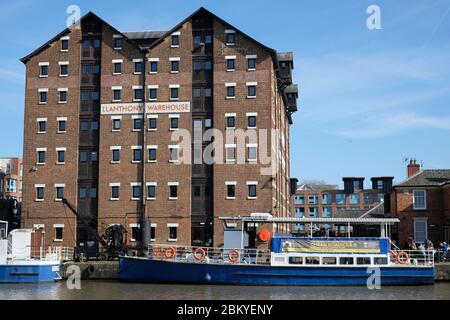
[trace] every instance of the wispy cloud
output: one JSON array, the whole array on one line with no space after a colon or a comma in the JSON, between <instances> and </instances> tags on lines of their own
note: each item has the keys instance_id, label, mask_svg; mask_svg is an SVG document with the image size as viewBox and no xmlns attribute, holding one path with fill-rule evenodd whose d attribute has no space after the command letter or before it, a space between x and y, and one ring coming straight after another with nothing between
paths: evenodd
<instances>
[{"instance_id":1,"label":"wispy cloud","mask_svg":"<svg viewBox=\"0 0 450 320\"><path fill-rule=\"evenodd\" d=\"M14 70L8 69L0 68L0 79L11 82L17 83L24 84L25 80L25 76L23 72L19 72Z\"/></svg>"}]
</instances>

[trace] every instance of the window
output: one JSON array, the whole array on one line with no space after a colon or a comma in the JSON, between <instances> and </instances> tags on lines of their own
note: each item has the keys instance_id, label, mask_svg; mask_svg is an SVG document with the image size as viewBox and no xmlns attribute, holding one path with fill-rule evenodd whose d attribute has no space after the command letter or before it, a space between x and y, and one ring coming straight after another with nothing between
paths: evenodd
<instances>
[{"instance_id":1,"label":"window","mask_svg":"<svg viewBox=\"0 0 450 320\"><path fill-rule=\"evenodd\" d=\"M80 161L83 162L87 162L88 160L88 152L86 151L81 151L80 154Z\"/></svg>"},{"instance_id":2,"label":"window","mask_svg":"<svg viewBox=\"0 0 450 320\"><path fill-rule=\"evenodd\" d=\"M336 265L337 263L337 258L335 257L323 257L322 260L322 264L327 265Z\"/></svg>"},{"instance_id":3,"label":"window","mask_svg":"<svg viewBox=\"0 0 450 320\"><path fill-rule=\"evenodd\" d=\"M120 162L120 149L112 149L112 161L116 163Z\"/></svg>"},{"instance_id":4,"label":"window","mask_svg":"<svg viewBox=\"0 0 450 320\"><path fill-rule=\"evenodd\" d=\"M226 57L227 65L227 71L234 71L235 69L235 56L231 57Z\"/></svg>"},{"instance_id":5,"label":"window","mask_svg":"<svg viewBox=\"0 0 450 320\"><path fill-rule=\"evenodd\" d=\"M89 129L89 122L87 121L81 121L80 124L80 130L83 131L88 131Z\"/></svg>"},{"instance_id":6,"label":"window","mask_svg":"<svg viewBox=\"0 0 450 320\"><path fill-rule=\"evenodd\" d=\"M149 125L148 130L151 130L156 131L157 129L157 117L151 117L147 120L149 121Z\"/></svg>"},{"instance_id":7,"label":"window","mask_svg":"<svg viewBox=\"0 0 450 320\"><path fill-rule=\"evenodd\" d=\"M61 39L61 51L68 51L69 47L69 39L63 39L65 38Z\"/></svg>"},{"instance_id":8,"label":"window","mask_svg":"<svg viewBox=\"0 0 450 320\"><path fill-rule=\"evenodd\" d=\"M139 225L137 224L132 224L130 225L131 231L131 239L129 240L133 241L137 241L135 240L139 239Z\"/></svg>"},{"instance_id":9,"label":"window","mask_svg":"<svg viewBox=\"0 0 450 320\"><path fill-rule=\"evenodd\" d=\"M230 115L228 116L227 117L227 128L235 128L235 115Z\"/></svg>"},{"instance_id":10,"label":"window","mask_svg":"<svg viewBox=\"0 0 450 320\"><path fill-rule=\"evenodd\" d=\"M247 122L248 122L247 124L248 128L255 128L257 127L256 120L256 115L248 115L247 118Z\"/></svg>"},{"instance_id":11,"label":"window","mask_svg":"<svg viewBox=\"0 0 450 320\"><path fill-rule=\"evenodd\" d=\"M202 39L201 40L201 36L199 35L195 35L194 38L194 43L196 44L200 44Z\"/></svg>"},{"instance_id":12,"label":"window","mask_svg":"<svg viewBox=\"0 0 450 320\"><path fill-rule=\"evenodd\" d=\"M176 183L169 183L169 200L176 200L178 197L178 184Z\"/></svg>"},{"instance_id":13,"label":"window","mask_svg":"<svg viewBox=\"0 0 450 320\"><path fill-rule=\"evenodd\" d=\"M205 35L205 42L204 40L205 44L211 44L212 42L212 35Z\"/></svg>"},{"instance_id":14,"label":"window","mask_svg":"<svg viewBox=\"0 0 450 320\"><path fill-rule=\"evenodd\" d=\"M235 84L226 84L227 94L226 98L229 99L235 98Z\"/></svg>"},{"instance_id":15,"label":"window","mask_svg":"<svg viewBox=\"0 0 450 320\"><path fill-rule=\"evenodd\" d=\"M120 75L122 72L122 63L120 62L113 62L114 66L113 75Z\"/></svg>"},{"instance_id":16,"label":"window","mask_svg":"<svg viewBox=\"0 0 450 320\"><path fill-rule=\"evenodd\" d=\"M48 70L49 64L47 63L41 63L39 64L40 70L40 77L48 77Z\"/></svg>"},{"instance_id":17,"label":"window","mask_svg":"<svg viewBox=\"0 0 450 320\"><path fill-rule=\"evenodd\" d=\"M148 183L147 186L147 199L152 200L156 199L156 183Z\"/></svg>"},{"instance_id":18,"label":"window","mask_svg":"<svg viewBox=\"0 0 450 320\"><path fill-rule=\"evenodd\" d=\"M383 257L375 257L373 258L374 260L374 265L387 265L388 263L388 259Z\"/></svg>"},{"instance_id":19,"label":"window","mask_svg":"<svg viewBox=\"0 0 450 320\"><path fill-rule=\"evenodd\" d=\"M235 32L232 30L226 30L226 41L227 45L234 45L235 43Z\"/></svg>"},{"instance_id":20,"label":"window","mask_svg":"<svg viewBox=\"0 0 450 320\"><path fill-rule=\"evenodd\" d=\"M99 125L98 121L92 121L91 125L91 129L94 131L97 131L99 129Z\"/></svg>"},{"instance_id":21,"label":"window","mask_svg":"<svg viewBox=\"0 0 450 320\"><path fill-rule=\"evenodd\" d=\"M256 68L256 56L248 56L247 59L247 66L248 70L255 70Z\"/></svg>"},{"instance_id":22,"label":"window","mask_svg":"<svg viewBox=\"0 0 450 320\"><path fill-rule=\"evenodd\" d=\"M425 210L427 209L426 198L426 191L424 190L414 190L413 193L413 206L414 210Z\"/></svg>"},{"instance_id":23,"label":"window","mask_svg":"<svg viewBox=\"0 0 450 320\"><path fill-rule=\"evenodd\" d=\"M247 145L247 149L248 159L249 162L256 162L257 160L257 145L249 145L251 144Z\"/></svg>"},{"instance_id":24,"label":"window","mask_svg":"<svg viewBox=\"0 0 450 320\"><path fill-rule=\"evenodd\" d=\"M152 100L157 100L157 97L158 87L150 87L149 90L149 99Z\"/></svg>"},{"instance_id":25,"label":"window","mask_svg":"<svg viewBox=\"0 0 450 320\"><path fill-rule=\"evenodd\" d=\"M226 145L226 161L235 161L236 157L236 145Z\"/></svg>"},{"instance_id":26,"label":"window","mask_svg":"<svg viewBox=\"0 0 450 320\"><path fill-rule=\"evenodd\" d=\"M318 208L316 207L309 207L309 217L312 217L317 218L318 216Z\"/></svg>"},{"instance_id":27,"label":"window","mask_svg":"<svg viewBox=\"0 0 450 320\"><path fill-rule=\"evenodd\" d=\"M151 224L151 237L150 235L151 241L155 241L156 237L156 229L157 225L155 224Z\"/></svg>"},{"instance_id":28,"label":"window","mask_svg":"<svg viewBox=\"0 0 450 320\"><path fill-rule=\"evenodd\" d=\"M364 193L364 204L372 204L374 202L374 198L372 193Z\"/></svg>"},{"instance_id":29,"label":"window","mask_svg":"<svg viewBox=\"0 0 450 320\"><path fill-rule=\"evenodd\" d=\"M98 160L98 152L94 151L92 152L91 153L91 161L93 162L97 162Z\"/></svg>"},{"instance_id":30,"label":"window","mask_svg":"<svg viewBox=\"0 0 450 320\"><path fill-rule=\"evenodd\" d=\"M66 132L66 120L64 119L59 119L58 122L58 133L62 133Z\"/></svg>"},{"instance_id":31,"label":"window","mask_svg":"<svg viewBox=\"0 0 450 320\"><path fill-rule=\"evenodd\" d=\"M257 195L257 184L253 182L249 182L247 183L248 187L248 199L256 199Z\"/></svg>"},{"instance_id":32,"label":"window","mask_svg":"<svg viewBox=\"0 0 450 320\"><path fill-rule=\"evenodd\" d=\"M139 200L141 196L141 185L137 183L133 183L132 186L132 200Z\"/></svg>"},{"instance_id":33,"label":"window","mask_svg":"<svg viewBox=\"0 0 450 320\"><path fill-rule=\"evenodd\" d=\"M61 62L59 63L60 65L60 76L68 76L68 67L69 63L67 62Z\"/></svg>"},{"instance_id":34,"label":"window","mask_svg":"<svg viewBox=\"0 0 450 320\"><path fill-rule=\"evenodd\" d=\"M428 238L428 231L427 218L414 218L414 242L419 243L424 243Z\"/></svg>"},{"instance_id":35,"label":"window","mask_svg":"<svg viewBox=\"0 0 450 320\"><path fill-rule=\"evenodd\" d=\"M205 118L204 123L205 128L211 128L212 126L212 120L210 119L206 119Z\"/></svg>"},{"instance_id":36,"label":"window","mask_svg":"<svg viewBox=\"0 0 450 320\"><path fill-rule=\"evenodd\" d=\"M382 180L377 180L377 189L384 189L384 181Z\"/></svg>"},{"instance_id":37,"label":"window","mask_svg":"<svg viewBox=\"0 0 450 320\"><path fill-rule=\"evenodd\" d=\"M67 89L58 89L58 94L59 100L58 98L58 103L67 103Z\"/></svg>"},{"instance_id":38,"label":"window","mask_svg":"<svg viewBox=\"0 0 450 320\"><path fill-rule=\"evenodd\" d=\"M178 162L179 158L178 152L179 150L178 146L169 146L169 162Z\"/></svg>"},{"instance_id":39,"label":"window","mask_svg":"<svg viewBox=\"0 0 450 320\"><path fill-rule=\"evenodd\" d=\"M40 104L44 104L47 103L48 93L48 89L40 89L39 92L39 102Z\"/></svg>"},{"instance_id":40,"label":"window","mask_svg":"<svg viewBox=\"0 0 450 320\"><path fill-rule=\"evenodd\" d=\"M170 90L170 99L173 100L178 100L179 98L179 87L171 87Z\"/></svg>"},{"instance_id":41,"label":"window","mask_svg":"<svg viewBox=\"0 0 450 320\"><path fill-rule=\"evenodd\" d=\"M37 185L35 186L36 192L36 201L43 201L44 199L44 191L45 185Z\"/></svg>"},{"instance_id":42,"label":"window","mask_svg":"<svg viewBox=\"0 0 450 320\"><path fill-rule=\"evenodd\" d=\"M58 201L62 200L64 197L64 185L56 185L56 199L54 200Z\"/></svg>"},{"instance_id":43,"label":"window","mask_svg":"<svg viewBox=\"0 0 450 320\"><path fill-rule=\"evenodd\" d=\"M332 195L330 194L322 194L322 204L331 204L332 200Z\"/></svg>"},{"instance_id":44,"label":"window","mask_svg":"<svg viewBox=\"0 0 450 320\"><path fill-rule=\"evenodd\" d=\"M45 164L46 156L46 150L44 149L40 150L39 148L37 151L38 155L37 164Z\"/></svg>"},{"instance_id":45,"label":"window","mask_svg":"<svg viewBox=\"0 0 450 320\"><path fill-rule=\"evenodd\" d=\"M308 264L320 264L320 257L316 256L318 257L305 257L305 263Z\"/></svg>"},{"instance_id":46,"label":"window","mask_svg":"<svg viewBox=\"0 0 450 320\"><path fill-rule=\"evenodd\" d=\"M141 87L135 87L133 88L134 92L134 100L137 101L141 101L143 98L143 91Z\"/></svg>"},{"instance_id":47,"label":"window","mask_svg":"<svg viewBox=\"0 0 450 320\"><path fill-rule=\"evenodd\" d=\"M250 98L255 98L256 96L256 85L252 84L248 84L247 87L247 97Z\"/></svg>"},{"instance_id":48,"label":"window","mask_svg":"<svg viewBox=\"0 0 450 320\"><path fill-rule=\"evenodd\" d=\"M169 239L167 240L172 241L177 241L177 231L178 227L174 225L170 225L170 224L168 225L169 231Z\"/></svg>"},{"instance_id":49,"label":"window","mask_svg":"<svg viewBox=\"0 0 450 320\"><path fill-rule=\"evenodd\" d=\"M171 72L174 73L178 73L179 71L179 60L172 60L171 63Z\"/></svg>"},{"instance_id":50,"label":"window","mask_svg":"<svg viewBox=\"0 0 450 320\"><path fill-rule=\"evenodd\" d=\"M111 200L119 200L120 196L120 184L110 184L111 190Z\"/></svg>"},{"instance_id":51,"label":"window","mask_svg":"<svg viewBox=\"0 0 450 320\"><path fill-rule=\"evenodd\" d=\"M63 225L54 225L55 232L55 236L54 241L63 241L63 232L64 228Z\"/></svg>"},{"instance_id":52,"label":"window","mask_svg":"<svg viewBox=\"0 0 450 320\"><path fill-rule=\"evenodd\" d=\"M205 88L205 97L212 97L212 89L210 88Z\"/></svg>"},{"instance_id":53,"label":"window","mask_svg":"<svg viewBox=\"0 0 450 320\"><path fill-rule=\"evenodd\" d=\"M94 101L98 101L99 99L99 92L97 91L93 91L92 94L92 100Z\"/></svg>"},{"instance_id":54,"label":"window","mask_svg":"<svg viewBox=\"0 0 450 320\"><path fill-rule=\"evenodd\" d=\"M227 186L227 199L235 199L235 197L236 183L227 183L226 188Z\"/></svg>"},{"instance_id":55,"label":"window","mask_svg":"<svg viewBox=\"0 0 450 320\"><path fill-rule=\"evenodd\" d=\"M346 204L346 198L345 194L336 194L336 204Z\"/></svg>"},{"instance_id":56,"label":"window","mask_svg":"<svg viewBox=\"0 0 450 320\"><path fill-rule=\"evenodd\" d=\"M179 118L175 116L169 116L170 120L170 128L171 130L175 130L179 128Z\"/></svg>"},{"instance_id":57,"label":"window","mask_svg":"<svg viewBox=\"0 0 450 320\"><path fill-rule=\"evenodd\" d=\"M42 119L43 120L38 119L38 133L45 133L46 131L46 120Z\"/></svg>"},{"instance_id":58,"label":"window","mask_svg":"<svg viewBox=\"0 0 450 320\"><path fill-rule=\"evenodd\" d=\"M171 37L172 42L171 46L174 47L178 47L179 45L179 34L173 34Z\"/></svg>"},{"instance_id":59,"label":"window","mask_svg":"<svg viewBox=\"0 0 450 320\"><path fill-rule=\"evenodd\" d=\"M357 257L356 259L357 265L369 265L371 264L371 260L370 257Z\"/></svg>"},{"instance_id":60,"label":"window","mask_svg":"<svg viewBox=\"0 0 450 320\"><path fill-rule=\"evenodd\" d=\"M79 190L79 198L81 199L85 199L87 196L87 189L84 187L80 187Z\"/></svg>"},{"instance_id":61,"label":"window","mask_svg":"<svg viewBox=\"0 0 450 320\"><path fill-rule=\"evenodd\" d=\"M136 59L138 60L134 60L134 73L137 74L141 74L143 70L143 60L141 59Z\"/></svg>"},{"instance_id":62,"label":"window","mask_svg":"<svg viewBox=\"0 0 450 320\"><path fill-rule=\"evenodd\" d=\"M193 197L195 198L199 198L201 195L201 187L199 186L194 186L192 191L193 193Z\"/></svg>"},{"instance_id":63,"label":"window","mask_svg":"<svg viewBox=\"0 0 450 320\"><path fill-rule=\"evenodd\" d=\"M360 195L358 194L350 194L350 204L360 204Z\"/></svg>"},{"instance_id":64,"label":"window","mask_svg":"<svg viewBox=\"0 0 450 320\"><path fill-rule=\"evenodd\" d=\"M121 118L113 118L112 121L113 121L113 125L112 130L115 131L120 131L121 127Z\"/></svg>"},{"instance_id":65,"label":"window","mask_svg":"<svg viewBox=\"0 0 450 320\"><path fill-rule=\"evenodd\" d=\"M308 204L318 204L318 195L316 194L311 194L313 195L309 195L308 198Z\"/></svg>"},{"instance_id":66,"label":"window","mask_svg":"<svg viewBox=\"0 0 450 320\"><path fill-rule=\"evenodd\" d=\"M330 207L323 207L322 212L322 217L327 218L331 218L332 216L332 208Z\"/></svg>"},{"instance_id":67,"label":"window","mask_svg":"<svg viewBox=\"0 0 450 320\"><path fill-rule=\"evenodd\" d=\"M64 164L65 162L65 149L58 150L57 148L57 164Z\"/></svg>"},{"instance_id":68,"label":"window","mask_svg":"<svg viewBox=\"0 0 450 320\"><path fill-rule=\"evenodd\" d=\"M194 61L193 63L193 67L194 71L200 71L202 68L202 62L200 61Z\"/></svg>"},{"instance_id":69,"label":"window","mask_svg":"<svg viewBox=\"0 0 450 320\"><path fill-rule=\"evenodd\" d=\"M384 194L383 193L379 193L378 196L378 202L383 202L384 200Z\"/></svg>"},{"instance_id":70,"label":"window","mask_svg":"<svg viewBox=\"0 0 450 320\"><path fill-rule=\"evenodd\" d=\"M142 118L134 118L133 121L133 130L138 131L140 131L142 128Z\"/></svg>"},{"instance_id":71,"label":"window","mask_svg":"<svg viewBox=\"0 0 450 320\"><path fill-rule=\"evenodd\" d=\"M212 62L210 60L206 60L208 61L205 61L204 67L206 71L208 71L212 70Z\"/></svg>"},{"instance_id":72,"label":"window","mask_svg":"<svg viewBox=\"0 0 450 320\"><path fill-rule=\"evenodd\" d=\"M142 161L142 151L141 149L137 147L132 147L135 148L131 151L133 151L133 158L132 162L137 163L138 163Z\"/></svg>"},{"instance_id":73,"label":"window","mask_svg":"<svg viewBox=\"0 0 450 320\"><path fill-rule=\"evenodd\" d=\"M352 257L340 257L339 260L339 264L342 265L353 265L354 263L354 258Z\"/></svg>"},{"instance_id":74,"label":"window","mask_svg":"<svg viewBox=\"0 0 450 320\"><path fill-rule=\"evenodd\" d=\"M115 89L113 89L113 102L117 102L121 101L121 89L117 88Z\"/></svg>"},{"instance_id":75,"label":"window","mask_svg":"<svg viewBox=\"0 0 450 320\"><path fill-rule=\"evenodd\" d=\"M305 208L303 207L299 208L295 208L295 216L299 218L301 218L305 217Z\"/></svg>"},{"instance_id":76,"label":"window","mask_svg":"<svg viewBox=\"0 0 450 320\"><path fill-rule=\"evenodd\" d=\"M116 50L118 50L122 49L123 41L122 37L119 35L115 35L114 38L114 49Z\"/></svg>"},{"instance_id":77,"label":"window","mask_svg":"<svg viewBox=\"0 0 450 320\"><path fill-rule=\"evenodd\" d=\"M85 90L82 90L81 93L81 99L84 103L85 102L89 101L89 91Z\"/></svg>"},{"instance_id":78,"label":"window","mask_svg":"<svg viewBox=\"0 0 450 320\"><path fill-rule=\"evenodd\" d=\"M158 61L151 61L150 64L150 73L157 73L158 71Z\"/></svg>"},{"instance_id":79,"label":"window","mask_svg":"<svg viewBox=\"0 0 450 320\"><path fill-rule=\"evenodd\" d=\"M294 198L294 203L297 204L304 204L305 202L305 196L302 194L297 194L299 195L295 195Z\"/></svg>"}]
</instances>

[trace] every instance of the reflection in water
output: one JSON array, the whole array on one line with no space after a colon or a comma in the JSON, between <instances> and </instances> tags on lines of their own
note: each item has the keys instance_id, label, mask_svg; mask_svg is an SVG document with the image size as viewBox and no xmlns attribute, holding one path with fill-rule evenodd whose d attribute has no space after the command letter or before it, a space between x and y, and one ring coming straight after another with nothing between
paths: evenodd
<instances>
[{"instance_id":1,"label":"reflection in water","mask_svg":"<svg viewBox=\"0 0 450 320\"><path fill-rule=\"evenodd\" d=\"M191 285L139 284L130 284L115 282L91 281L83 281L81 290L70 290L66 288L65 282L46 284L0 284L0 300L17 299L37 300L56 299L68 300L87 299L104 299L108 300L119 299L165 299L172 300L187 299L200 300L241 299L250 300L254 299L261 300L300 300L317 299L321 300L340 299L381 299L385 300L408 299L450 299L450 283L438 283L433 286L401 287L384 287L380 290L369 290L365 287L289 287L249 286L221 286Z\"/></svg>"}]
</instances>

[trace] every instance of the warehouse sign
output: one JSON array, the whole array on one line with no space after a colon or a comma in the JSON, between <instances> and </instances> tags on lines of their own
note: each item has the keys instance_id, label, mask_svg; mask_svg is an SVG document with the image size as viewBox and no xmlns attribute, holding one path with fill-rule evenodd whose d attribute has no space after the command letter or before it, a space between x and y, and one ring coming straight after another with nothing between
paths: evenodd
<instances>
[{"instance_id":1,"label":"warehouse sign","mask_svg":"<svg viewBox=\"0 0 450 320\"><path fill-rule=\"evenodd\" d=\"M323 253L381 253L380 242L377 240L345 240L341 241L337 240L318 240L296 239L291 239L282 241L282 251L284 252Z\"/></svg>"},{"instance_id":2,"label":"warehouse sign","mask_svg":"<svg viewBox=\"0 0 450 320\"><path fill-rule=\"evenodd\" d=\"M101 115L137 114L143 114L145 107L145 112L150 114L165 113L189 113L191 110L189 101L185 102L159 102L149 103L125 103L103 104L101 106Z\"/></svg>"}]
</instances>

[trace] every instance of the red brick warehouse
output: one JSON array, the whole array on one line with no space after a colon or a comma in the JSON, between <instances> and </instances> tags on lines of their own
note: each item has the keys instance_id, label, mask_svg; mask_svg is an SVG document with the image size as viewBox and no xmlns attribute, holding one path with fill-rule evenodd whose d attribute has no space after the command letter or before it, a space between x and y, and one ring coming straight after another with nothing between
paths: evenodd
<instances>
[{"instance_id":1,"label":"red brick warehouse","mask_svg":"<svg viewBox=\"0 0 450 320\"><path fill-rule=\"evenodd\" d=\"M151 241L184 245L209 245L220 246L223 242L223 229L218 217L233 215L247 216L254 212L267 212L280 217L290 216L289 126L292 122L292 113L297 111L298 88L292 83L293 53L278 53L258 42L205 9L201 8L169 31L120 32L92 13L85 15L79 25L65 30L22 60L26 65L26 86L24 152L24 189L23 214L26 228L43 228L46 232L46 245L72 245L89 240L83 225L62 205L61 198L65 197L85 216L90 217L100 234L111 224L121 224L128 229L127 243L136 241L138 228L143 218L151 220ZM241 146L235 142L221 146L226 162L211 164L179 163L179 145L171 140L172 134L182 129L192 132L194 128L204 130L215 127L224 133L231 129L269 130L268 147L275 155L279 170L269 175L260 175L264 166L258 157L259 141ZM242 150L245 154L245 163L238 163L235 156ZM274 128L282 134L273 142L270 133Z\"/></svg>"}]
</instances>

